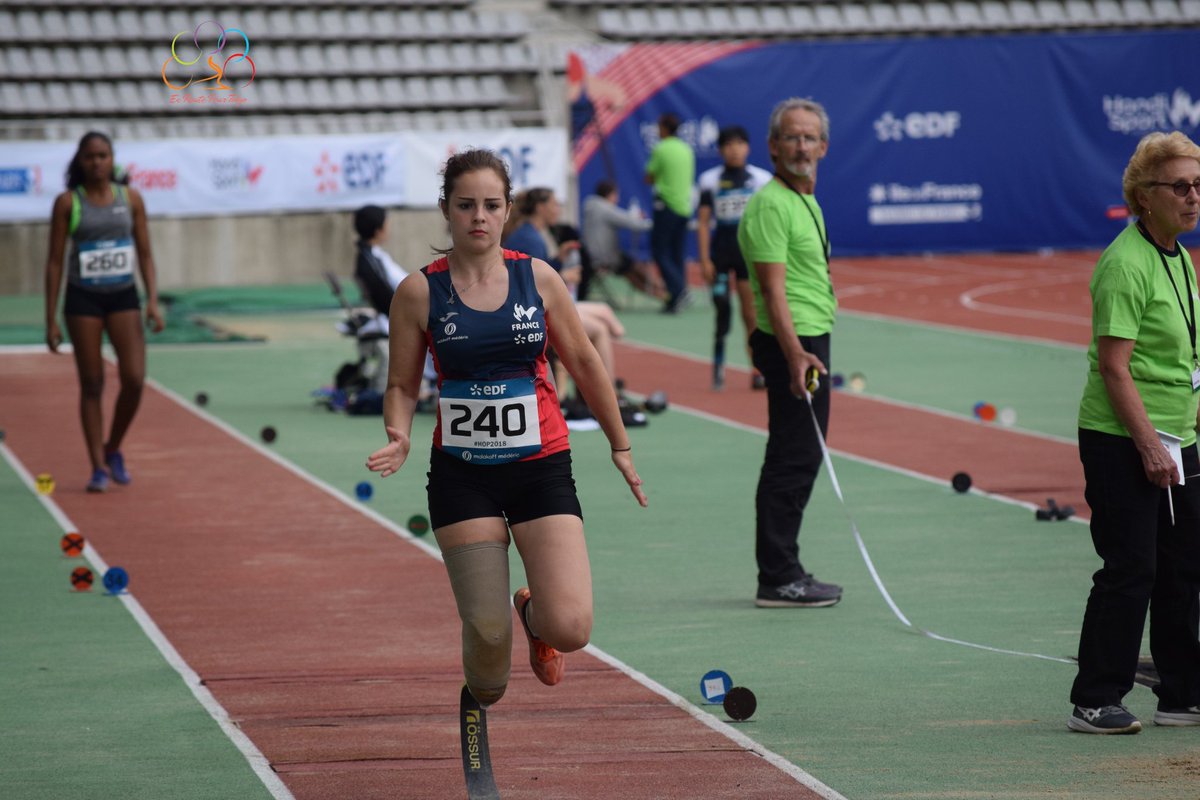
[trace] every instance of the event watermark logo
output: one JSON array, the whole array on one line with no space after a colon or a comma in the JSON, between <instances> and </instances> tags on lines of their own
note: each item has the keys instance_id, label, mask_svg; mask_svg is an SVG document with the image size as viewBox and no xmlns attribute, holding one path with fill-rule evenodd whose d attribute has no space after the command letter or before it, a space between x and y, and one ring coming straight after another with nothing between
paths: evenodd
<instances>
[{"instance_id":1,"label":"event watermark logo","mask_svg":"<svg viewBox=\"0 0 1200 800\"><path fill-rule=\"evenodd\" d=\"M191 34L189 44L187 31L181 31L172 39L169 57L164 60L161 71L164 84L175 92L170 98L171 104L241 104L248 100L235 92L252 84L256 75L256 66L250 55L250 39L244 31L238 28L226 28L215 20L207 20L198 24ZM190 87L201 90L201 94L179 94Z\"/></svg>"},{"instance_id":2,"label":"event watermark logo","mask_svg":"<svg viewBox=\"0 0 1200 800\"><path fill-rule=\"evenodd\" d=\"M1141 136L1154 131L1180 130L1185 132L1196 129L1200 124L1200 98L1193 100L1190 91L1178 86L1171 94L1160 92L1150 96L1130 97L1119 95L1105 95L1102 99L1102 107L1107 119L1109 130L1135 136Z\"/></svg>"}]
</instances>

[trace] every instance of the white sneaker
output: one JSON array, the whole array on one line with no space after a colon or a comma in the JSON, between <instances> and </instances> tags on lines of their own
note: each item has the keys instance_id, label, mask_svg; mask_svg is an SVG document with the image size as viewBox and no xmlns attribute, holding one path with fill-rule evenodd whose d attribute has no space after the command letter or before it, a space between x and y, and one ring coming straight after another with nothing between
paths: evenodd
<instances>
[{"instance_id":1,"label":"white sneaker","mask_svg":"<svg viewBox=\"0 0 1200 800\"><path fill-rule=\"evenodd\" d=\"M1180 727L1193 726L1200 726L1200 706L1192 706L1187 708L1157 709L1153 719L1155 725Z\"/></svg>"}]
</instances>

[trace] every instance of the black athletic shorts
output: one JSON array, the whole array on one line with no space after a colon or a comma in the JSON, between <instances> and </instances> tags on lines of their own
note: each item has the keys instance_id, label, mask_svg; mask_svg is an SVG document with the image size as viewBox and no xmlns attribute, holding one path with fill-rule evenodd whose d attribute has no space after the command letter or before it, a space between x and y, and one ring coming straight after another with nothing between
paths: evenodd
<instances>
[{"instance_id":1,"label":"black athletic shorts","mask_svg":"<svg viewBox=\"0 0 1200 800\"><path fill-rule=\"evenodd\" d=\"M97 292L69 284L65 291L64 316L76 316L105 317L113 313L132 310L136 311L140 310L140 300L136 286L132 285L124 289L108 292Z\"/></svg>"},{"instance_id":2,"label":"black athletic shorts","mask_svg":"<svg viewBox=\"0 0 1200 800\"><path fill-rule=\"evenodd\" d=\"M570 451L562 451L543 458L492 465L481 465L467 463L434 447L432 449L427 488L431 527L436 529L465 520L486 517L505 517L509 526L560 513L583 517L572 476Z\"/></svg>"},{"instance_id":3,"label":"black athletic shorts","mask_svg":"<svg viewBox=\"0 0 1200 800\"><path fill-rule=\"evenodd\" d=\"M720 272L734 271L736 280L745 281L749 279L748 267L737 245L736 240L731 241L714 242L711 249L712 259L715 269Z\"/></svg>"}]
</instances>

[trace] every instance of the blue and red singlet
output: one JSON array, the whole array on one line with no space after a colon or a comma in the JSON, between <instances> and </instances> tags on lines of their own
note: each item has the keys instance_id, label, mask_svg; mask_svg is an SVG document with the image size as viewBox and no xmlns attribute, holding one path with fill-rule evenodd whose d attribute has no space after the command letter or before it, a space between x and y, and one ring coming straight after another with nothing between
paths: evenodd
<instances>
[{"instance_id":1,"label":"blue and red singlet","mask_svg":"<svg viewBox=\"0 0 1200 800\"><path fill-rule=\"evenodd\" d=\"M492 464L540 458L569 449L568 432L555 390L547 379L548 323L536 285L530 257L507 249L502 254L509 278L509 294L501 307L493 311L478 311L467 306L451 288L448 259L443 257L421 269L429 282L429 314L426 337L436 368L440 393L434 446L469 463Z\"/></svg>"}]
</instances>

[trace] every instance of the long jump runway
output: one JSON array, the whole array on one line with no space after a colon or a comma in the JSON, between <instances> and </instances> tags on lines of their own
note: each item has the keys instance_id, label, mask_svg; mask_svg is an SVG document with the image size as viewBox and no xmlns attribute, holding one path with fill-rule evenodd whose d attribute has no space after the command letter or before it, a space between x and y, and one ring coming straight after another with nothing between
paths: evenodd
<instances>
[{"instance_id":1,"label":"long jump runway","mask_svg":"<svg viewBox=\"0 0 1200 800\"><path fill-rule=\"evenodd\" d=\"M87 523L85 534L110 563L125 566L131 577L130 589L170 642L300 800L464 797L456 716L461 674L454 603L441 564L419 547L304 476L148 385L136 431L125 453L136 469L134 484L102 495L84 494L74 367L69 357L44 354L0 357L0 401L8 434L6 443L31 472L50 472L59 480L54 499L70 518ZM832 798L840 795L720 725L708 725L633 678L588 653L570 654L565 683L551 689L540 685L528 671L525 642L517 629L510 692L489 716L492 756L498 783L506 798L694 798L700 785L706 798Z\"/></svg>"}]
</instances>

